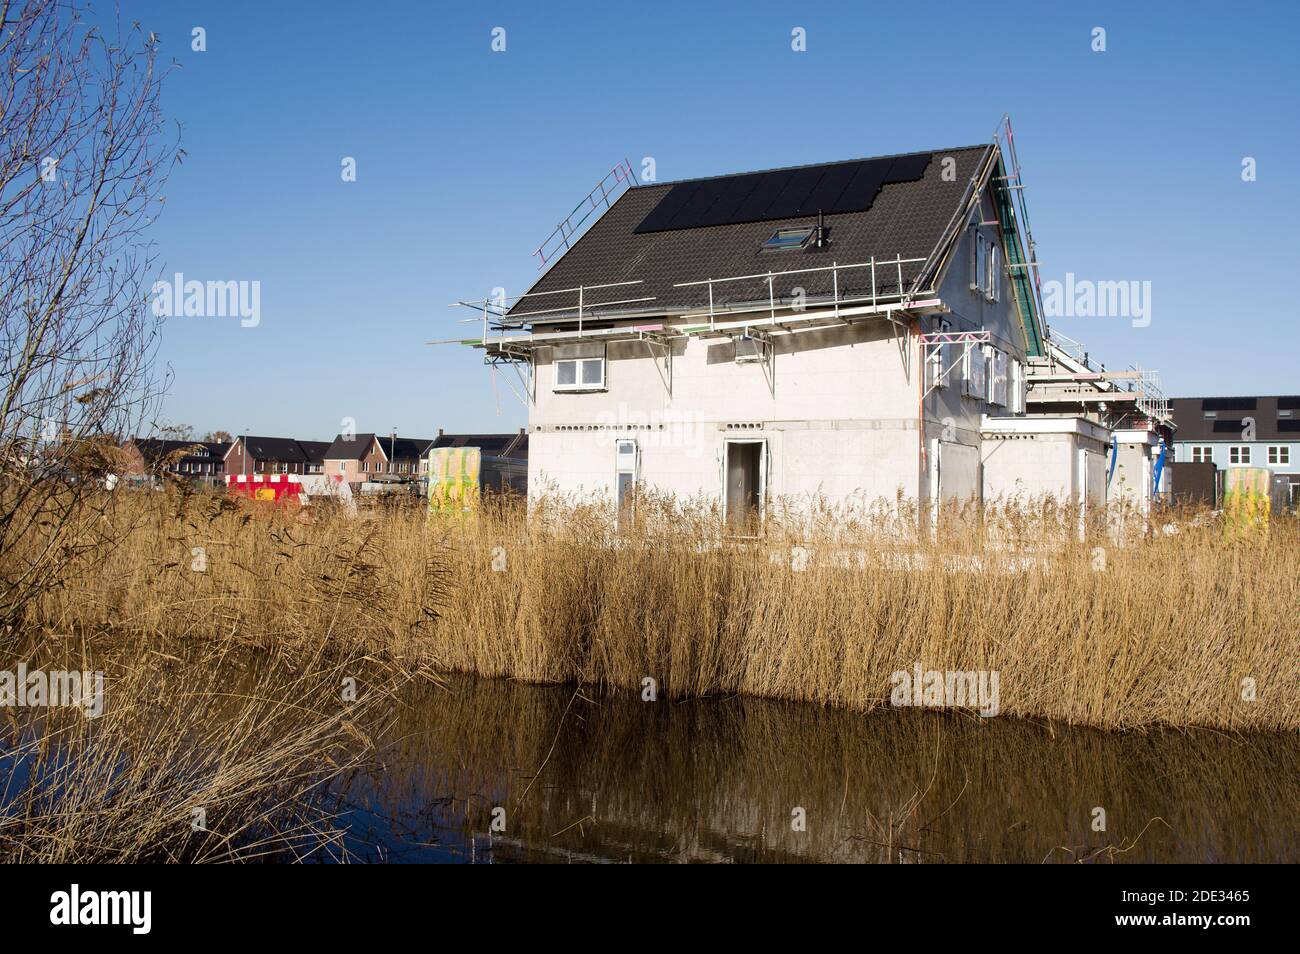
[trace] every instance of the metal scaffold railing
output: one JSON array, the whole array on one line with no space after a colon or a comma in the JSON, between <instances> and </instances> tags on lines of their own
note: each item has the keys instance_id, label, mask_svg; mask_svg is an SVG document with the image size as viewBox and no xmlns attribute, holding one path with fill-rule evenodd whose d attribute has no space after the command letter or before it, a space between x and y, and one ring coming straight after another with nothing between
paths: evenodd
<instances>
[{"instance_id":1,"label":"metal scaffold railing","mask_svg":"<svg viewBox=\"0 0 1300 954\"><path fill-rule=\"evenodd\" d=\"M612 204L635 180L630 163L625 158L600 180L596 185L557 226L555 230L539 245L534 254L539 259L538 268L543 269L562 252L567 250L576 239L584 223L602 208L608 209Z\"/></svg>"}]
</instances>

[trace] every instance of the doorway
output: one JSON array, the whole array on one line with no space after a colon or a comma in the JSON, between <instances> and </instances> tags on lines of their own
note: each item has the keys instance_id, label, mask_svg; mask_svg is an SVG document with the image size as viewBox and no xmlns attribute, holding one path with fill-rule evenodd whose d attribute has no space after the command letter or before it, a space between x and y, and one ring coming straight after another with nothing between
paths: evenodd
<instances>
[{"instance_id":1,"label":"doorway","mask_svg":"<svg viewBox=\"0 0 1300 954\"><path fill-rule=\"evenodd\" d=\"M766 442L761 440L727 441L725 445L725 467L724 502L727 526L731 532L752 535L757 534L761 522L765 489L766 463Z\"/></svg>"}]
</instances>

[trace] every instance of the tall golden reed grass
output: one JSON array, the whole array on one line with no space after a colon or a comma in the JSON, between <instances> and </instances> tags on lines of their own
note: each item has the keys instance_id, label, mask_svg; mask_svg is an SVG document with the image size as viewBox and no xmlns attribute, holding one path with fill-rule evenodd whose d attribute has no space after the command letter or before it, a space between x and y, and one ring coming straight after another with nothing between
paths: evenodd
<instances>
[{"instance_id":1,"label":"tall golden reed grass","mask_svg":"<svg viewBox=\"0 0 1300 954\"><path fill-rule=\"evenodd\" d=\"M0 726L0 863L128 863L346 859L345 831L336 822L326 790L333 781L373 757L373 739L357 720L380 732L392 715L391 694L404 680L357 658L330 659L324 652L271 653L247 651L227 641L190 641L159 648L157 641L135 636L92 640L47 635L7 647L0 668L12 672L19 659L31 670L103 673L103 693L92 716L82 706L5 708ZM359 680L365 688L354 701L343 696L344 678Z\"/></svg>"},{"instance_id":2,"label":"tall golden reed grass","mask_svg":"<svg viewBox=\"0 0 1300 954\"><path fill-rule=\"evenodd\" d=\"M1300 666L1296 651L1300 533L1294 519L1275 519L1268 532L1230 540L1210 514L1172 513L1151 520L1092 517L1081 538L1078 511L1052 502L943 513L932 533L903 504L846 510L774 507L762 536L728 539L713 506L645 497L619 530L609 509L553 497L524 507L492 503L474 518L429 521L419 506L386 508L355 518L318 506L300 512L254 507L205 493L126 493L106 518L120 528L113 550L81 566L31 607L26 628L58 633L133 633L165 643L192 638L258 645L289 653L299 646L368 654L435 672L460 671L520 680L640 689L650 684L667 698L740 693L864 710L888 704L893 672L913 669L998 671L1001 713L1113 728L1165 725L1267 730L1300 728Z\"/></svg>"}]
</instances>

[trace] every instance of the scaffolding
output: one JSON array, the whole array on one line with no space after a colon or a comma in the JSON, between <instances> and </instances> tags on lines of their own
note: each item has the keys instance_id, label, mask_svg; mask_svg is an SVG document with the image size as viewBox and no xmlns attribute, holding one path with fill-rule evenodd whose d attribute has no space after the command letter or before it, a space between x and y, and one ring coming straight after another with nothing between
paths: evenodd
<instances>
[{"instance_id":1,"label":"scaffolding","mask_svg":"<svg viewBox=\"0 0 1300 954\"><path fill-rule=\"evenodd\" d=\"M1046 356L1030 364L1028 378L1028 405L1040 408L1047 406L1077 404L1086 407L1111 407L1114 423L1136 426L1172 427L1172 413L1170 403L1162 388L1158 373L1133 364L1123 371L1108 371L1103 364L1095 364L1083 344L1062 333L1053 331L1048 340L1048 352Z\"/></svg>"},{"instance_id":2,"label":"scaffolding","mask_svg":"<svg viewBox=\"0 0 1300 954\"><path fill-rule=\"evenodd\" d=\"M581 232L583 224L602 208L608 209L627 188L632 186L635 180L630 163L625 158L605 175L596 185L557 226L555 230L541 243L533 254L539 259L538 270L544 269L561 253L568 250Z\"/></svg>"}]
</instances>

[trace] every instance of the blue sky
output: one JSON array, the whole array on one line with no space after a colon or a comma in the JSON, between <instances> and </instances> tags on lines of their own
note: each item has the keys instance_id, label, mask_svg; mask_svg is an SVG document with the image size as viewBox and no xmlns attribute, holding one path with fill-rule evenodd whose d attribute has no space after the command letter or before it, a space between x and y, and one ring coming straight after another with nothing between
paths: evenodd
<instances>
[{"instance_id":1,"label":"blue sky","mask_svg":"<svg viewBox=\"0 0 1300 954\"><path fill-rule=\"evenodd\" d=\"M447 303L501 286L518 295L537 275L531 252L565 214L618 160L654 157L659 181L987 141L1003 112L1012 114L1044 278L1151 281L1151 324L1140 329L1117 317L1052 321L1113 368L1135 363L1159 370L1172 395L1297 392L1297 182L1298 4L1256 3L1229 10L1209 3L573 4L474 4L122 0L124 16L161 35L163 52L180 64L165 85L163 107L181 126L186 158L168 182L166 210L154 233L166 275L182 271L187 279L261 282L260 325L242 328L237 318L175 318L165 324L161 355L176 375L162 418L194 427L328 440L350 416L361 431L509 430L527 422L508 370L493 376L473 350L423 344L463 333ZM806 30L807 52L791 51L792 28ZM342 158L356 158L357 181L342 181ZM491 51L491 30L506 29L506 52ZM1245 156L1257 160L1257 181L1241 181ZM1106 28L1106 52L1090 49L1096 26ZM206 52L190 49L195 26L206 30Z\"/></svg>"}]
</instances>

